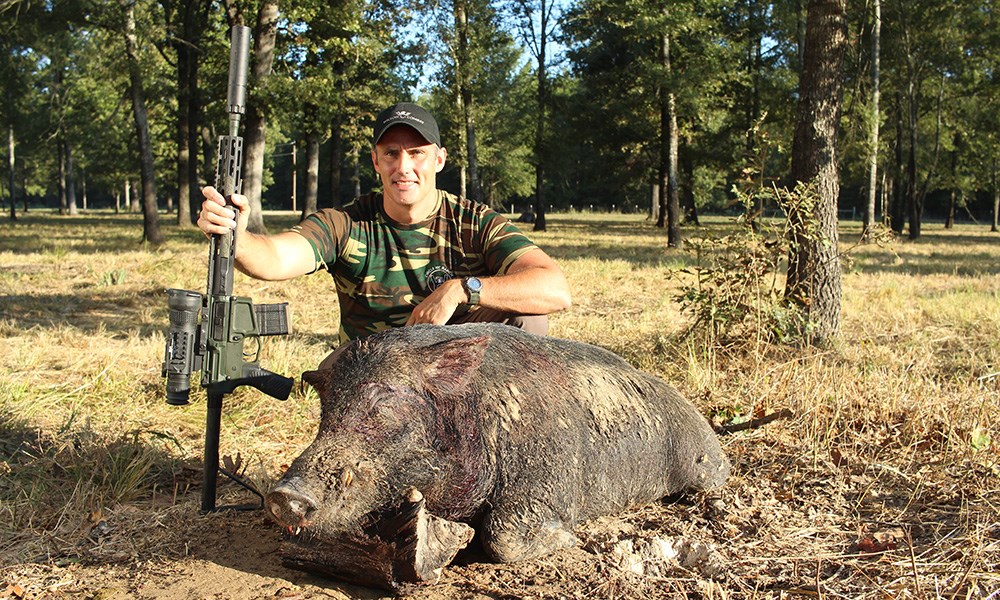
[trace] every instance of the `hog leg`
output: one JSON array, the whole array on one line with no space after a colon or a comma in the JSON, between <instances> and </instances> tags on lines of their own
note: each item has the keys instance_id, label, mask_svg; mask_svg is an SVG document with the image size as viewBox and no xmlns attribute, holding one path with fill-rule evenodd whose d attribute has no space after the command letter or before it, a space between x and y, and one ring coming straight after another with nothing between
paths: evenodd
<instances>
[{"instance_id":1,"label":"hog leg","mask_svg":"<svg viewBox=\"0 0 1000 600\"><path fill-rule=\"evenodd\" d=\"M534 559L577 544L578 539L561 517L549 508L547 504L537 499L516 502L510 501L499 503L484 516L482 531L483 547L493 560L506 563Z\"/></svg>"}]
</instances>

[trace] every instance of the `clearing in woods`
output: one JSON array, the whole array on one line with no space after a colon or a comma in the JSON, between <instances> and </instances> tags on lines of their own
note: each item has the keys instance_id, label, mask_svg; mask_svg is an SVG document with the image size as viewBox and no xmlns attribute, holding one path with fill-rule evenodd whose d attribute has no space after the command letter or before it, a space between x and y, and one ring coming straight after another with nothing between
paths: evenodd
<instances>
[{"instance_id":1,"label":"clearing in woods","mask_svg":"<svg viewBox=\"0 0 1000 600\"><path fill-rule=\"evenodd\" d=\"M844 265L844 319L841 340L823 349L774 344L762 336L716 337L686 334L692 318L676 300L707 245L667 251L663 232L634 215L549 215L549 231L531 236L561 263L573 289L574 307L552 319L551 334L605 346L640 368L669 380L728 433L721 438L735 468L727 486L713 493L660 503L580 527L580 546L516 566L489 564L473 553L446 570L438 584L400 591L407 598L909 598L1000 598L1000 430L1000 237L981 226L926 227L920 240L854 247ZM166 323L166 287L204 291L208 245L199 232L166 225L167 245L155 250L138 246L140 216L95 213L71 218L36 212L0 224L0 560L0 598L147 598L381 598L386 593L344 585L283 568L277 550L281 535L261 511L198 514L205 398L196 388L187 407L165 405L160 369ZM314 436L319 406L314 392L299 385L284 404L248 388L226 398L221 452L263 490ZM235 292L261 302L290 302L294 334L264 341L261 366L296 378L322 360L336 336L337 308L329 277L320 274L293 282L267 283L236 276ZM730 220L719 218L684 233L691 240L731 233ZM220 503L246 500L237 486L222 483ZM857 224L845 223L841 236L845 251L858 240ZM294 221L290 213L267 215L272 231Z\"/></svg>"}]
</instances>

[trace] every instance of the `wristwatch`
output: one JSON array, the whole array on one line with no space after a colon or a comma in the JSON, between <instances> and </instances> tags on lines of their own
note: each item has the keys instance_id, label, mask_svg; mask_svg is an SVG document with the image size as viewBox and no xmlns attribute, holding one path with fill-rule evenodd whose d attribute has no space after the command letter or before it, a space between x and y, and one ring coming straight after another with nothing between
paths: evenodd
<instances>
[{"instance_id":1,"label":"wristwatch","mask_svg":"<svg viewBox=\"0 0 1000 600\"><path fill-rule=\"evenodd\" d=\"M462 281L462 285L468 296L468 300L467 304L470 306L478 305L480 300L480 292L482 288L482 283L480 279L474 276L464 277Z\"/></svg>"}]
</instances>

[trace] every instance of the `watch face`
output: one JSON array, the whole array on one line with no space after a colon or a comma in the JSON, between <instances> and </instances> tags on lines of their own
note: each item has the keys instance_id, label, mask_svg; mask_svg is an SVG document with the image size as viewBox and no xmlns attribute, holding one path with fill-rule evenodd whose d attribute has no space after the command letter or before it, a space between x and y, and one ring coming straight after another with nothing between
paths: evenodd
<instances>
[{"instance_id":1,"label":"watch face","mask_svg":"<svg viewBox=\"0 0 1000 600\"><path fill-rule=\"evenodd\" d=\"M474 277L470 277L466 279L466 284L467 288L471 291L477 292L481 290L482 284L478 278Z\"/></svg>"}]
</instances>

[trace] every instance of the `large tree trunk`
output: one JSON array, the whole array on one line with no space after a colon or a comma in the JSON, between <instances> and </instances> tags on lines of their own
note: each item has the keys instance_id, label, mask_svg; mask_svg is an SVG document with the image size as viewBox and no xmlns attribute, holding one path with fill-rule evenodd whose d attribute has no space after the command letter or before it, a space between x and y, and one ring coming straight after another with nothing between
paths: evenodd
<instances>
[{"instance_id":1,"label":"large tree trunk","mask_svg":"<svg viewBox=\"0 0 1000 600\"><path fill-rule=\"evenodd\" d=\"M125 44L136 133L140 154L140 167L142 191L142 205L144 217L144 226L143 239L155 246L164 243L164 238L159 228L154 173L154 161L143 88L137 54L137 44L133 9L128 0L121 0L125 12L124 17Z\"/></svg>"},{"instance_id":2,"label":"large tree trunk","mask_svg":"<svg viewBox=\"0 0 1000 600\"><path fill-rule=\"evenodd\" d=\"M838 334L840 324L841 296L841 273L838 250L837 203L839 192L838 167L836 152L842 94L841 67L847 43L846 12L845 0L810 0L808 7L806 44L803 60L797 122L793 143L792 180L813 184L817 199L811 215L790 215L793 221L812 222L819 226L818 234L811 234L798 228L793 231L793 242L789 255L788 277L785 292L786 299L800 306L806 313L813 332L812 341L820 343Z\"/></svg>"},{"instance_id":3,"label":"large tree trunk","mask_svg":"<svg viewBox=\"0 0 1000 600\"><path fill-rule=\"evenodd\" d=\"M869 130L868 167L869 176L868 185L868 196L863 218L862 240L866 241L871 238L871 230L876 221L876 205L878 173L878 152L880 121L880 46L881 12L880 0L873 0L872 53L871 82L872 86Z\"/></svg>"},{"instance_id":4,"label":"large tree trunk","mask_svg":"<svg viewBox=\"0 0 1000 600\"><path fill-rule=\"evenodd\" d=\"M263 220L261 199L268 107L263 105L260 95L256 95L247 105L245 124L245 159L243 192L248 197L251 208L248 230L255 233L267 233ZM273 62L278 14L278 0L264 0L260 7L254 37L253 83L257 88L262 87L270 76Z\"/></svg>"}]
</instances>

